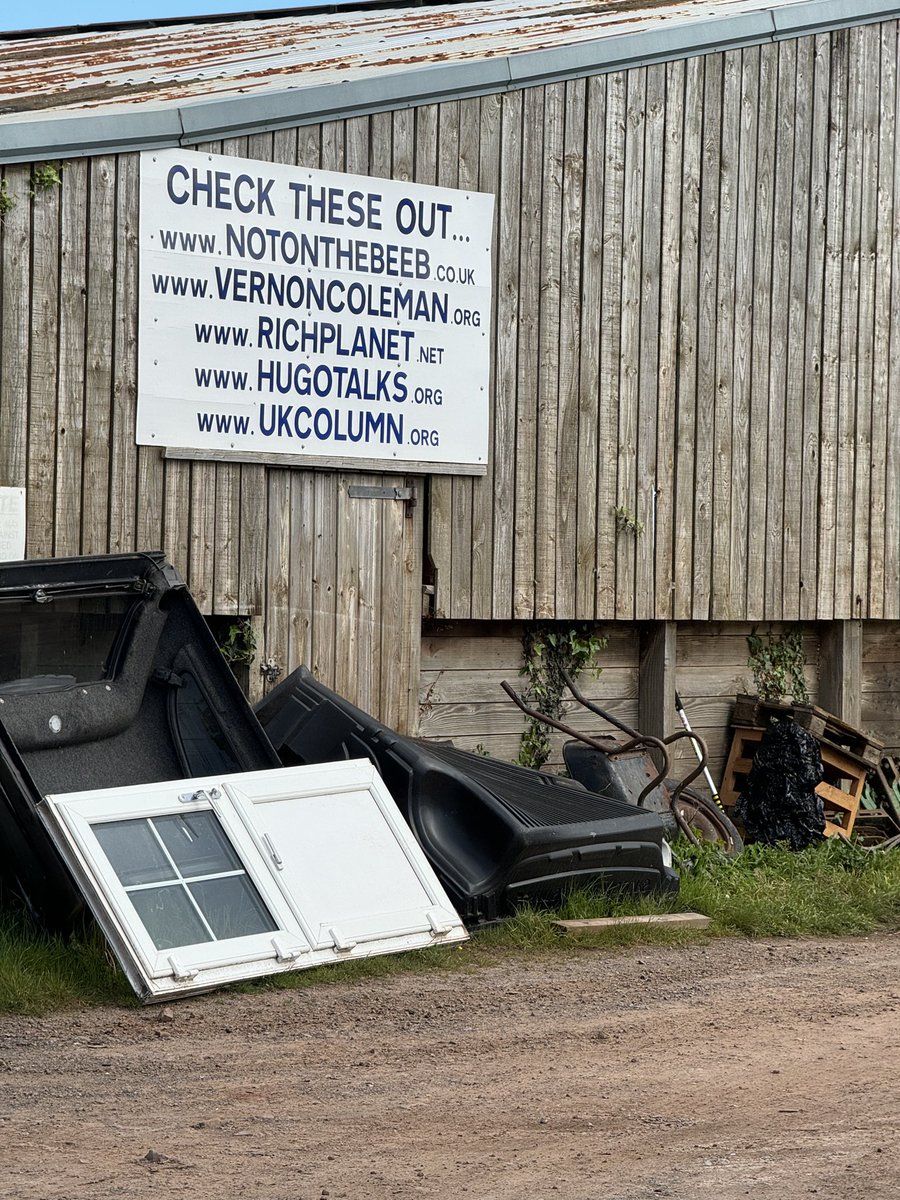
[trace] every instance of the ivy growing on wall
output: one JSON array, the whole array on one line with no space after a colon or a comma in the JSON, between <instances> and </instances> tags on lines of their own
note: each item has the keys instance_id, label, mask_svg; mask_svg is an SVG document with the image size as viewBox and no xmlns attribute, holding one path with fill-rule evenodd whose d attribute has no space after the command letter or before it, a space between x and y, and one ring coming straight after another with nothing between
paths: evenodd
<instances>
[{"instance_id":1,"label":"ivy growing on wall","mask_svg":"<svg viewBox=\"0 0 900 1200\"><path fill-rule=\"evenodd\" d=\"M587 666L593 666L598 675L600 671L595 662L596 656L607 644L607 639L586 623L567 627L548 623L528 626L522 639L524 664L520 673L529 680L525 698L529 705L556 719L562 718L566 687L562 673L564 669L574 680ZM522 737L517 761L522 765L538 770L549 759L551 747L550 732L547 726L530 718Z\"/></svg>"},{"instance_id":2,"label":"ivy growing on wall","mask_svg":"<svg viewBox=\"0 0 900 1200\"><path fill-rule=\"evenodd\" d=\"M790 699L797 703L806 703L810 700L804 674L804 658L801 629L794 627L777 634L770 629L764 634L758 634L755 627L747 639L749 651L748 664L752 671L757 694L764 700Z\"/></svg>"}]
</instances>

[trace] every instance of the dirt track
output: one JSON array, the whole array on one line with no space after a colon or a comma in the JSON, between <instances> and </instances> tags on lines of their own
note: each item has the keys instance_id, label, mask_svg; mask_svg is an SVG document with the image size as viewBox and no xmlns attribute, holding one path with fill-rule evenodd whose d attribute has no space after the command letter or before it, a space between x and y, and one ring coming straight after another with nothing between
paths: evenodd
<instances>
[{"instance_id":1,"label":"dirt track","mask_svg":"<svg viewBox=\"0 0 900 1200\"><path fill-rule=\"evenodd\" d=\"M41 1019L0 1018L0 1195L5 1200L141 1200L148 1196L260 1200L356 1200L394 1196L515 1200L558 1196L565 1200L624 1200L752 1197L893 1200L900 1192L896 1052L900 1000L900 937L825 942L698 942L687 948L585 949L563 962L509 963L475 972L396 977L373 983L258 995L214 995L161 1010L96 1010Z\"/></svg>"}]
</instances>

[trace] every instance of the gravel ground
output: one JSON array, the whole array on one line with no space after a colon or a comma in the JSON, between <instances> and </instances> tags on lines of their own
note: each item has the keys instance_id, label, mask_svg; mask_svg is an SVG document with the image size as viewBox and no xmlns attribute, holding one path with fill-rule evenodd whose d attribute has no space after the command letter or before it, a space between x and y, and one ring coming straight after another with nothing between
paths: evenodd
<instances>
[{"instance_id":1,"label":"gravel ground","mask_svg":"<svg viewBox=\"0 0 900 1200\"><path fill-rule=\"evenodd\" d=\"M900 997L900 936L811 941L698 940L686 946L602 950L582 948L564 957L505 960L470 973L444 972L265 994L219 994L152 1009L96 1009L41 1018L0 1017L0 1197L11 1200L139 1200L179 1196L215 1200L365 1200L383 1197L598 1200L819 1197L823 1200L893 1200L900 1192L894 1053Z\"/></svg>"}]
</instances>

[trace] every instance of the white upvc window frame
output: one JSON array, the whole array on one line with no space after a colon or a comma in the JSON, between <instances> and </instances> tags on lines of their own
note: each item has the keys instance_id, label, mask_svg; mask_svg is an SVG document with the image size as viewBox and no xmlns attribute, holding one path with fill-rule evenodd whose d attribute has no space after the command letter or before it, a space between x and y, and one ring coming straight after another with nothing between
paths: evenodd
<instances>
[{"instance_id":1,"label":"white upvc window frame","mask_svg":"<svg viewBox=\"0 0 900 1200\"><path fill-rule=\"evenodd\" d=\"M411 949L468 936L442 887L372 764L361 759L310 767L294 767L94 791L48 795L40 807L42 818L137 993L146 1001L197 992L235 980L359 956ZM92 828L97 824L203 812L212 812L277 929L232 938L158 950ZM305 822L309 842L315 832L322 855L333 847L336 878L343 870L349 891L355 888L361 911L330 919L327 910L316 913L315 897L290 883L293 864L295 881ZM371 898L372 914L366 912L367 895L359 866L372 851L389 860L399 876L404 905L390 912L379 909L378 887ZM282 828L276 843L267 830L267 819L280 804L291 830ZM358 830L342 818L355 808L366 815ZM393 896L393 888L381 880L381 890ZM342 825L337 838L330 829Z\"/></svg>"}]
</instances>

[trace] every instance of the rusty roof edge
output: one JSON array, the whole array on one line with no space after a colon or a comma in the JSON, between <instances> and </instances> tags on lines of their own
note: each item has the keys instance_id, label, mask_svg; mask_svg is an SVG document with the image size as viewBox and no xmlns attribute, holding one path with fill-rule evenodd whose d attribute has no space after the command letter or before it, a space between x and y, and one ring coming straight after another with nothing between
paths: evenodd
<instances>
[{"instance_id":1,"label":"rusty roof edge","mask_svg":"<svg viewBox=\"0 0 900 1200\"><path fill-rule=\"evenodd\" d=\"M348 117L374 111L418 105L503 90L510 85L510 60L504 56L471 64L446 64L389 73L373 78L295 89L290 91L197 102L182 107L185 144L225 135L228 130L247 131L251 128L266 131L292 124Z\"/></svg>"},{"instance_id":2,"label":"rusty roof edge","mask_svg":"<svg viewBox=\"0 0 900 1200\"><path fill-rule=\"evenodd\" d=\"M900 17L898 0L811 0L795 4L763 4L755 12L631 31L570 46L459 63L389 71L357 80L216 99L156 109L129 109L113 114L62 113L0 122L0 163L24 162L67 155L72 157L166 146L188 145L238 132L250 133L495 92L712 52Z\"/></svg>"}]
</instances>

